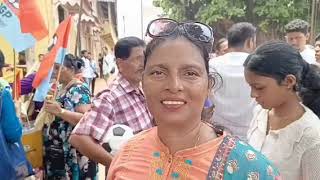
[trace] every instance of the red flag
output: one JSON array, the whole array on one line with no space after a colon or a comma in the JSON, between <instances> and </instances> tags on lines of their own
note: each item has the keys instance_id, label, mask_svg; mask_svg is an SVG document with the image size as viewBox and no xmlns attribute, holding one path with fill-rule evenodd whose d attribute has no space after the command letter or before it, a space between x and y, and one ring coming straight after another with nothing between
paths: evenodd
<instances>
[{"instance_id":1,"label":"red flag","mask_svg":"<svg viewBox=\"0 0 320 180\"><path fill-rule=\"evenodd\" d=\"M34 39L40 40L48 35L48 30L46 26L42 16L39 8L38 7L36 0L20 0L19 5L19 20L20 18L21 31L24 33L30 33L36 38Z\"/></svg>"},{"instance_id":2,"label":"red flag","mask_svg":"<svg viewBox=\"0 0 320 180\"><path fill-rule=\"evenodd\" d=\"M70 30L71 32L72 22L72 16L70 16L62 22L61 23L58 28L52 39L52 43L49 47L49 52L44 56L43 60L40 65L40 67L33 81L32 87L37 88L42 83L44 79L48 78L49 73L51 70L55 62L58 63L62 64L66 51L68 45Z\"/></svg>"}]
</instances>

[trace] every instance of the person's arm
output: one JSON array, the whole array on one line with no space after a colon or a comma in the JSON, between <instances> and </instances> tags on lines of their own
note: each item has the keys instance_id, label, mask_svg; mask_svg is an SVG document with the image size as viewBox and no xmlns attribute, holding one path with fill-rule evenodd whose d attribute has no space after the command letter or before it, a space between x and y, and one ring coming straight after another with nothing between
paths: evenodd
<instances>
[{"instance_id":1,"label":"person's arm","mask_svg":"<svg viewBox=\"0 0 320 180\"><path fill-rule=\"evenodd\" d=\"M104 165L108 169L110 165L112 160L112 156L94 139L88 135L84 135L72 134L69 139L69 141L72 145L74 147L82 154L86 156L90 159L94 161Z\"/></svg>"},{"instance_id":2,"label":"person's arm","mask_svg":"<svg viewBox=\"0 0 320 180\"><path fill-rule=\"evenodd\" d=\"M57 116L73 125L76 125L80 120L83 116L83 114L91 109L90 96L88 93L85 93L87 88L82 85L75 85L77 86L73 87L69 90L70 94L70 100L73 105L75 110L74 112L61 107L59 103L55 101L46 101L44 105L44 109L48 112L56 116Z\"/></svg>"},{"instance_id":3,"label":"person's arm","mask_svg":"<svg viewBox=\"0 0 320 180\"><path fill-rule=\"evenodd\" d=\"M20 81L21 83L21 95L25 95L31 93L33 89L32 84L33 81L35 77L36 73L31 73L33 74L28 75L25 77Z\"/></svg>"},{"instance_id":4,"label":"person's arm","mask_svg":"<svg viewBox=\"0 0 320 180\"><path fill-rule=\"evenodd\" d=\"M45 101L44 106L43 108L48 112L54 115L59 117L65 121L69 122L70 124L75 125L79 122L85 112L90 110L91 106L90 104L82 105L81 105L76 108L76 112L70 111L63 108L55 101ZM80 110L82 111L79 111Z\"/></svg>"},{"instance_id":5,"label":"person's arm","mask_svg":"<svg viewBox=\"0 0 320 180\"><path fill-rule=\"evenodd\" d=\"M318 144L313 147L309 149L305 152L304 153L302 157L302 179L305 180L316 180L320 179L320 164L319 166L320 160L320 144Z\"/></svg>"},{"instance_id":6,"label":"person's arm","mask_svg":"<svg viewBox=\"0 0 320 180\"><path fill-rule=\"evenodd\" d=\"M3 90L2 95L2 100L1 119L1 124L4 135L7 141L12 143L17 142L21 139L22 135L22 126L16 114L14 102L13 103L12 97L9 91L7 90Z\"/></svg>"},{"instance_id":7,"label":"person's arm","mask_svg":"<svg viewBox=\"0 0 320 180\"><path fill-rule=\"evenodd\" d=\"M92 108L90 112L86 113L74 129L70 137L69 141L72 145L74 147L82 154L86 156L90 159L94 161L102 164L109 168L110 162L111 164L112 157L100 144L104 143L104 138L109 128L113 125L115 117L113 109L113 105L105 98L101 97L97 97L93 102Z\"/></svg>"}]
</instances>

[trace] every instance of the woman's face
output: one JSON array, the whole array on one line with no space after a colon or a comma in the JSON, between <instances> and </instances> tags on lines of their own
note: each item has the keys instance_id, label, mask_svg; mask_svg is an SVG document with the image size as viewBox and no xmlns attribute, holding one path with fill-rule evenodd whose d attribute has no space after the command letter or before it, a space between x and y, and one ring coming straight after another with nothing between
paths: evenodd
<instances>
[{"instance_id":1,"label":"woman's face","mask_svg":"<svg viewBox=\"0 0 320 180\"><path fill-rule=\"evenodd\" d=\"M251 96L253 99L254 97L258 104L259 104L265 109L271 109L279 106L286 102L291 94L294 93L292 89L293 87L290 85L286 86L288 85L279 84L274 78L259 75L249 70L245 69L245 78L247 82L251 88Z\"/></svg>"},{"instance_id":2,"label":"woman's face","mask_svg":"<svg viewBox=\"0 0 320 180\"><path fill-rule=\"evenodd\" d=\"M71 69L64 66L62 66L61 72L59 80L59 83L67 83L73 78L74 74L74 70ZM60 66L62 65L59 64L55 64L54 67L52 77L53 78L57 79L58 74Z\"/></svg>"},{"instance_id":3,"label":"woman's face","mask_svg":"<svg viewBox=\"0 0 320 180\"><path fill-rule=\"evenodd\" d=\"M208 75L205 66L204 60L198 48L187 40L182 38L179 38L174 40L168 40L157 47L156 47L148 58L143 77L142 83L148 106L158 125L165 124L175 125L180 125L183 123L192 123L192 121L200 121L201 115L205 100L208 95Z\"/></svg>"}]
</instances>

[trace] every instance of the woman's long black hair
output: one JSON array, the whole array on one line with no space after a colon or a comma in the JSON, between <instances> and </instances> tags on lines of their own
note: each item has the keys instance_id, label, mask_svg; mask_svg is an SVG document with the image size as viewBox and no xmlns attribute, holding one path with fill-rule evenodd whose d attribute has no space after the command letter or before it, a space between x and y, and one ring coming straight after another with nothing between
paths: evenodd
<instances>
[{"instance_id":1,"label":"woman's long black hair","mask_svg":"<svg viewBox=\"0 0 320 180\"><path fill-rule=\"evenodd\" d=\"M310 108L320 118L320 69L318 66L307 63L302 57L299 52L288 44L284 42L278 41L272 41L264 44L257 48L253 54L249 55L244 63L244 67L249 70L259 75L270 77L276 80L279 84L285 79L287 75L294 75L297 82L294 91L298 92L303 104Z\"/></svg>"}]
</instances>

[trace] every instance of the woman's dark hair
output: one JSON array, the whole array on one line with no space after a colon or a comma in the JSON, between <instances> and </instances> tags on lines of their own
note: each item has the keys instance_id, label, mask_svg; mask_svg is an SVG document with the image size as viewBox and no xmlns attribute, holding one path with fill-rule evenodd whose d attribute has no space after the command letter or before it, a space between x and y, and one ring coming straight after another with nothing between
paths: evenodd
<instances>
[{"instance_id":1,"label":"woman's dark hair","mask_svg":"<svg viewBox=\"0 0 320 180\"><path fill-rule=\"evenodd\" d=\"M82 59L74 56L75 55L69 54L68 53L65 57L63 64L66 67L75 71L75 73L77 73L81 72L81 70L84 65L84 63Z\"/></svg>"},{"instance_id":2,"label":"woman's dark hair","mask_svg":"<svg viewBox=\"0 0 320 180\"><path fill-rule=\"evenodd\" d=\"M183 37L197 47L200 52L200 53L203 58L208 77L210 86L209 89L211 89L215 88L218 84L222 83L222 79L220 75L213 69L210 68L210 72L209 69L209 54L208 49L211 49L212 44L210 43L206 43L198 41L190 40L184 30L180 29L178 29L176 33L172 35L168 36L165 36L157 38L152 39L148 44L146 48L145 54L144 65L144 69L146 66L146 64L150 56L156 48L167 41L172 40L174 40ZM212 112L214 107L212 104L212 106L205 109L203 111L202 117L206 116L208 117L202 120L212 123L210 119L208 118L211 118L212 114L209 115L205 112Z\"/></svg>"},{"instance_id":3,"label":"woman's dark hair","mask_svg":"<svg viewBox=\"0 0 320 180\"><path fill-rule=\"evenodd\" d=\"M244 67L248 70L253 72L259 75L269 77L275 79L280 85L287 75L295 75L297 83L295 87L294 86L294 91L297 91L302 100L303 104L310 108L316 114L320 117L320 68L315 65L312 65L306 62L301 56L298 50L295 49L288 44L284 42L278 41L272 41L264 44L257 48L255 52L249 55L244 63Z\"/></svg>"}]
</instances>

